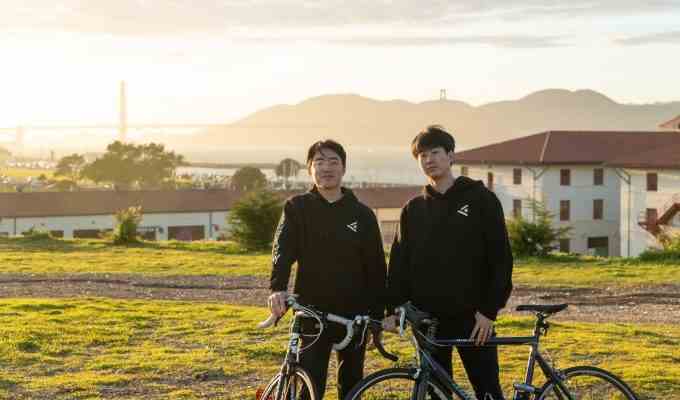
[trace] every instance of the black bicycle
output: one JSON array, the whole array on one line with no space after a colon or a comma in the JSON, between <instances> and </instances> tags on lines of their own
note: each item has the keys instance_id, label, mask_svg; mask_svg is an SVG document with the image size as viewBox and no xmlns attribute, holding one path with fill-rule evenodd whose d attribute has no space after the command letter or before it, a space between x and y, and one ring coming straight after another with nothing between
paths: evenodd
<instances>
[{"instance_id":1,"label":"black bicycle","mask_svg":"<svg viewBox=\"0 0 680 400\"><path fill-rule=\"evenodd\" d=\"M341 324L346 327L346 336L338 343L333 345L333 349L337 351L341 350L348 346L356 335L361 335L360 343L364 342L368 330L373 332L374 344L383 356L396 362L396 357L386 352L379 340L377 332L382 329L381 321L373 320L368 316L357 316L353 319L348 319L334 314L321 312L308 305L299 304L294 295L289 295L286 299L286 304L294 313L291 323L288 347L285 358L280 370L256 396L258 400L315 400L320 399L310 374L299 363L301 353L316 342L329 322ZM307 335L315 338L306 347L301 347L302 330L301 326L303 318L311 318L315 320L320 330L316 333ZM259 324L258 328L264 329L274 325L279 321L276 316L270 315L268 319Z\"/></svg>"},{"instance_id":2,"label":"black bicycle","mask_svg":"<svg viewBox=\"0 0 680 400\"><path fill-rule=\"evenodd\" d=\"M348 395L345 400L407 399L412 400L437 399L453 399L474 400L475 396L469 394L458 385L432 357L431 350L438 346L474 346L474 341L467 339L437 340L436 335L438 322L428 314L417 309L409 302L398 308L400 334L403 334L407 322L411 327L416 354L416 366L409 368L391 368L379 371L368 376L358 383ZM524 383L514 383L514 400L591 400L618 399L636 400L637 396L629 386L619 378L609 372L599 368L588 366L573 367L562 370L554 368L539 352L540 337L547 333L549 326L546 318L567 308L567 303L558 305L522 305L517 307L517 311L531 311L535 313L536 319L533 336L519 337L495 337L488 340L485 346L512 345L531 345ZM537 363L545 378L545 383L540 387L532 385L535 369Z\"/></svg>"}]
</instances>

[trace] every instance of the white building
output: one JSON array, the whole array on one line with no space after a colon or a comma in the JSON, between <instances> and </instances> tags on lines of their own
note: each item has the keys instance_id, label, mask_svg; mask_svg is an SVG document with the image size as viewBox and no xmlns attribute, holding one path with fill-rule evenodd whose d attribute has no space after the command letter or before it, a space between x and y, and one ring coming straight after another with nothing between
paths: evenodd
<instances>
[{"instance_id":1,"label":"white building","mask_svg":"<svg viewBox=\"0 0 680 400\"><path fill-rule=\"evenodd\" d=\"M134 206L142 206L143 217L139 230L148 240L190 240L217 239L220 235L229 231L226 221L230 208L242 196L241 192L230 190L189 190L185 191L103 191L0 193L0 236L18 236L31 229L50 231L54 236L66 238L97 238L103 232L114 229L115 223L114 215L117 211ZM408 187L353 189L358 198L374 210L379 220L385 242L390 243L398 223L400 209L407 200L419 192L420 188ZM294 193L282 193L283 198Z\"/></svg>"},{"instance_id":2,"label":"white building","mask_svg":"<svg viewBox=\"0 0 680 400\"><path fill-rule=\"evenodd\" d=\"M568 225L573 227L569 239L559 242L561 251L616 256L637 256L647 248L659 246L656 236L663 229L680 228L680 139L679 132L549 131L457 153L455 162L460 168L460 173L481 180L498 195L507 217L521 213L526 218L531 218L528 199L542 201L555 216L555 225Z\"/></svg>"}]
</instances>

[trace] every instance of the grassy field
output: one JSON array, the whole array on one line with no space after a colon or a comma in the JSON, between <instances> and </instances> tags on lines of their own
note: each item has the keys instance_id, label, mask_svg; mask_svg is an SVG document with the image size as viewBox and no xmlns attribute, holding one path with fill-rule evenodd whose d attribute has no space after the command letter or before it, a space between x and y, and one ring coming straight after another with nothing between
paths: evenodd
<instances>
[{"instance_id":1,"label":"grassy field","mask_svg":"<svg viewBox=\"0 0 680 400\"><path fill-rule=\"evenodd\" d=\"M267 315L265 309L218 304L158 301L124 301L96 298L73 300L21 299L0 300L0 399L189 399L218 398L237 399L252 398L255 388L264 384L282 360L287 329L285 324L267 332L254 330L255 324ZM579 364L594 364L613 371L625 379L645 398L680 399L680 326L567 323L554 323L544 347L561 367ZM502 379L508 394L512 382L521 380L527 353L526 349L514 347L501 349ZM527 334L533 325L530 318L505 317L497 324L500 335ZM407 363L411 354L409 344L403 339L389 334L386 347L401 356L403 363ZM368 372L390 365L371 352L368 357ZM335 391L329 391L329 399L335 399Z\"/></svg>"},{"instance_id":2,"label":"grassy field","mask_svg":"<svg viewBox=\"0 0 680 400\"><path fill-rule=\"evenodd\" d=\"M52 177L54 170L36 169L23 168L9 167L0 167L0 175L2 175L14 178L19 178L38 177L43 174L48 178Z\"/></svg>"},{"instance_id":3,"label":"grassy field","mask_svg":"<svg viewBox=\"0 0 680 400\"><path fill-rule=\"evenodd\" d=\"M158 276L185 275L210 275L229 276L248 275L266 277L270 274L270 257L268 253L250 254L244 253L231 243L213 242L150 242L130 247L114 247L104 241L7 239L0 237L0 263L3 273L45 274L79 274L83 273L138 274ZM552 287L566 286L572 287L639 286L643 285L680 284L680 266L672 263L646 263L634 260L576 257L558 257L547 260L517 260L513 277L517 285Z\"/></svg>"}]
</instances>

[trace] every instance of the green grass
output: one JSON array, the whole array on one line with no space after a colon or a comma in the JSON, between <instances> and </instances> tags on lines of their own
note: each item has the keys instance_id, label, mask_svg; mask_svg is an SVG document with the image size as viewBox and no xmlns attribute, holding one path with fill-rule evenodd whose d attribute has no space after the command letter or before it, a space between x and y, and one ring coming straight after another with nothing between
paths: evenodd
<instances>
[{"instance_id":1,"label":"green grass","mask_svg":"<svg viewBox=\"0 0 680 400\"><path fill-rule=\"evenodd\" d=\"M270 331L257 331L253 326L268 314L261 308L231 306L222 304L161 301L130 301L91 298L74 300L28 299L0 299L0 399L33 398L68 399L153 399L252 398L255 388L263 385L276 370L283 357L287 334L286 323ZM645 398L680 399L680 326L600 324L555 322L543 345L561 367L579 364L594 364L613 371L627 381ZM501 350L502 379L507 394L512 382L521 380L527 352L523 347L508 347ZM501 335L528 334L532 323L530 318L503 317L499 322L498 330ZM411 354L409 342L388 334L387 347L407 362ZM367 373L389 365L372 351L367 358ZM335 399L335 390L329 390L328 399Z\"/></svg>"},{"instance_id":2,"label":"green grass","mask_svg":"<svg viewBox=\"0 0 680 400\"><path fill-rule=\"evenodd\" d=\"M14 178L19 178L38 177L43 174L48 178L52 178L54 170L38 169L21 168L11 167L0 167L0 175L2 175Z\"/></svg>"},{"instance_id":3,"label":"green grass","mask_svg":"<svg viewBox=\"0 0 680 400\"><path fill-rule=\"evenodd\" d=\"M242 252L238 247L231 243L213 242L179 242L175 241L151 242L130 246L114 246L104 240L33 240L26 238L0 238L0 263L3 273L43 274L74 274L91 273L114 274L137 274L159 276L184 275L208 275L235 276L244 275L265 276L269 267L271 258L268 253L250 254Z\"/></svg>"},{"instance_id":4,"label":"green grass","mask_svg":"<svg viewBox=\"0 0 680 400\"><path fill-rule=\"evenodd\" d=\"M150 242L128 247L114 246L102 240L37 240L14 238L0 238L0 264L4 273L47 274L79 274L83 273L136 274L159 276L182 275L256 276L263 277L269 276L271 265L269 252L244 254L234 243L214 242ZM680 284L680 265L671 262L661 263L647 263L634 259L582 257L563 257L517 260L513 277L515 284L524 286L577 287L592 287L596 288L613 286L626 287L667 284Z\"/></svg>"}]
</instances>

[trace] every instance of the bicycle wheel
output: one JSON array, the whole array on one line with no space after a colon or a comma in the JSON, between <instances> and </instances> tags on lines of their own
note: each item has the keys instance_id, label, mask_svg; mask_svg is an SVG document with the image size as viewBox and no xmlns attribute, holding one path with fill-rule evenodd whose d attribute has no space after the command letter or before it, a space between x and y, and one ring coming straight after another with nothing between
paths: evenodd
<instances>
[{"instance_id":1,"label":"bicycle wheel","mask_svg":"<svg viewBox=\"0 0 680 400\"><path fill-rule=\"evenodd\" d=\"M583 400L590 400L594 399L603 400L637 400L637 397L631 388L619 378L607 371L595 367L585 366L571 367L563 371L565 377L562 382L571 394L574 399ZM541 389L539 400L550 400L557 399L562 400L568 398L554 381L548 381Z\"/></svg>"},{"instance_id":2,"label":"bicycle wheel","mask_svg":"<svg viewBox=\"0 0 680 400\"><path fill-rule=\"evenodd\" d=\"M409 400L411 399L415 381L416 370L404 368L392 368L379 371L364 378L354 387L344 400ZM453 396L447 394L447 391L438 383L434 381L428 381L429 390L424 399L431 400L467 399L459 393L454 392Z\"/></svg>"},{"instance_id":3,"label":"bicycle wheel","mask_svg":"<svg viewBox=\"0 0 680 400\"><path fill-rule=\"evenodd\" d=\"M280 372L269 381L258 400L317 400L318 398L316 391L311 378L308 372L300 367L295 367L294 373L282 380Z\"/></svg>"}]
</instances>

